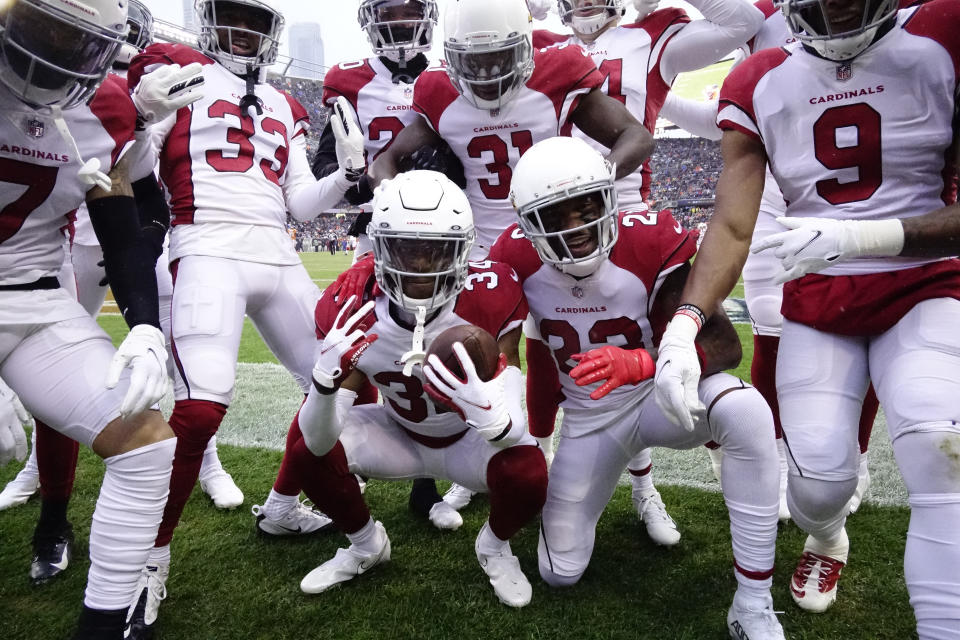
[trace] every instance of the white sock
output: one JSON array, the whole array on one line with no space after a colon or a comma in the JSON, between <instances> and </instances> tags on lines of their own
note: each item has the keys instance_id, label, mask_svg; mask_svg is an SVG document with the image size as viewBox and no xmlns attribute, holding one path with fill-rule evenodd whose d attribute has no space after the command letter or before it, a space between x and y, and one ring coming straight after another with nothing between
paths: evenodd
<instances>
[{"instance_id":1,"label":"white sock","mask_svg":"<svg viewBox=\"0 0 960 640\"><path fill-rule=\"evenodd\" d=\"M358 550L369 553L374 553L378 552L381 546L381 541L374 521L371 517L366 524L358 531L354 533L346 535L352 546L356 547Z\"/></svg>"},{"instance_id":2,"label":"white sock","mask_svg":"<svg viewBox=\"0 0 960 640\"><path fill-rule=\"evenodd\" d=\"M278 493L272 488L262 508L262 512L268 519L275 520L280 519L296 506L299 497L298 495L290 496Z\"/></svg>"},{"instance_id":3,"label":"white sock","mask_svg":"<svg viewBox=\"0 0 960 640\"><path fill-rule=\"evenodd\" d=\"M147 562L146 564L150 566L169 566L171 558L170 547L169 544L161 547L153 547L150 551Z\"/></svg>"},{"instance_id":4,"label":"white sock","mask_svg":"<svg viewBox=\"0 0 960 640\"><path fill-rule=\"evenodd\" d=\"M31 435L31 446L29 455L24 466L10 483L25 484L38 482L39 473L37 464L36 443L36 435L37 429L34 428Z\"/></svg>"},{"instance_id":5,"label":"white sock","mask_svg":"<svg viewBox=\"0 0 960 640\"><path fill-rule=\"evenodd\" d=\"M633 492L645 495L652 493L655 489L651 470L641 475L636 475L634 472L646 470L650 468L652 464L652 458L650 449L646 448L637 453L629 462L628 467L632 484Z\"/></svg>"},{"instance_id":6,"label":"white sock","mask_svg":"<svg viewBox=\"0 0 960 640\"><path fill-rule=\"evenodd\" d=\"M115 610L127 608L132 600L137 582L155 541L167 498L176 439L170 438L105 460L106 470L92 521L89 544L90 566L84 600L84 604L92 609Z\"/></svg>"},{"instance_id":7,"label":"white sock","mask_svg":"<svg viewBox=\"0 0 960 640\"><path fill-rule=\"evenodd\" d=\"M905 558L905 576L911 604L916 616L920 640L960 640L960 543L960 494L938 494L915 494L910 496L911 516L908 531Z\"/></svg>"},{"instance_id":8,"label":"white sock","mask_svg":"<svg viewBox=\"0 0 960 640\"><path fill-rule=\"evenodd\" d=\"M216 441L216 435L210 438L204 452L201 466L199 474L200 479L206 478L210 475L217 474L224 471L222 465L218 457Z\"/></svg>"},{"instance_id":9,"label":"white sock","mask_svg":"<svg viewBox=\"0 0 960 640\"><path fill-rule=\"evenodd\" d=\"M508 555L513 555L508 540L502 540L495 535L489 525L489 521L487 521L478 536L476 544L477 551L487 556Z\"/></svg>"}]
</instances>

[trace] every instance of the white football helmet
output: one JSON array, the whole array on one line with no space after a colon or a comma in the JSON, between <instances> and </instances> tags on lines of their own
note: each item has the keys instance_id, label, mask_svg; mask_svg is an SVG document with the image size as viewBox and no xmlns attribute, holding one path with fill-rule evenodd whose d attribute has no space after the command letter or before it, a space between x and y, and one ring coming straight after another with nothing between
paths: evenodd
<instances>
[{"instance_id":1,"label":"white football helmet","mask_svg":"<svg viewBox=\"0 0 960 640\"><path fill-rule=\"evenodd\" d=\"M524 0L448 0L444 17L446 70L453 84L465 99L479 109L499 109L509 102L525 84L533 70L532 17Z\"/></svg>"},{"instance_id":2,"label":"white football helmet","mask_svg":"<svg viewBox=\"0 0 960 640\"><path fill-rule=\"evenodd\" d=\"M133 58L150 44L153 40L153 16L149 9L139 0L129 0L129 8L127 22L129 29L126 39L114 63L128 67Z\"/></svg>"},{"instance_id":3,"label":"white football helmet","mask_svg":"<svg viewBox=\"0 0 960 640\"><path fill-rule=\"evenodd\" d=\"M596 271L612 250L618 236L618 212L615 186L615 169L600 153L578 138L554 137L536 143L519 160L514 170L511 185L511 201L519 216L519 227L532 243L543 261L570 275L584 277ZM563 220L554 207L563 203L584 196L592 196L581 203L579 210L584 223L572 228L563 228ZM590 232L596 244L595 250L581 256L576 244L585 242L585 232Z\"/></svg>"},{"instance_id":4,"label":"white football helmet","mask_svg":"<svg viewBox=\"0 0 960 640\"><path fill-rule=\"evenodd\" d=\"M358 13L358 20L361 27L366 33L375 55L386 57L395 62L412 58L418 53L429 51L432 43L432 33L438 18L438 8L435 0L362 0Z\"/></svg>"},{"instance_id":5,"label":"white football helmet","mask_svg":"<svg viewBox=\"0 0 960 640\"><path fill-rule=\"evenodd\" d=\"M284 26L284 18L279 12L260 0L196 0L195 9L200 25L200 35L198 41L199 49L216 60L234 74L243 75L265 68L276 60L280 39ZM252 52L246 54L234 53L235 39L240 44L248 45ZM241 16L240 24L236 21Z\"/></svg>"},{"instance_id":6,"label":"white football helmet","mask_svg":"<svg viewBox=\"0 0 960 640\"><path fill-rule=\"evenodd\" d=\"M11 0L0 4L0 80L20 99L33 107L56 106L66 109L80 104L89 99L109 71L127 32L127 0Z\"/></svg>"},{"instance_id":7,"label":"white football helmet","mask_svg":"<svg viewBox=\"0 0 960 640\"><path fill-rule=\"evenodd\" d=\"M372 218L366 230L373 246L375 275L379 286L395 304L410 311L424 306L428 311L438 308L458 295L465 285L468 267L468 257L475 238L472 211L464 192L443 174L433 171L416 170L403 173L381 183L374 194Z\"/></svg>"},{"instance_id":8,"label":"white football helmet","mask_svg":"<svg viewBox=\"0 0 960 640\"><path fill-rule=\"evenodd\" d=\"M577 34L588 35L596 32L612 21L620 19L625 13L624 0L558 0L558 12L564 25L571 27Z\"/></svg>"},{"instance_id":9,"label":"white football helmet","mask_svg":"<svg viewBox=\"0 0 960 640\"><path fill-rule=\"evenodd\" d=\"M801 42L828 60L841 61L851 59L863 52L873 41L880 27L895 16L899 7L899 0L864 0L863 13L857 25L838 27L832 24L825 0L774 0L774 5L781 10L792 33Z\"/></svg>"}]
</instances>

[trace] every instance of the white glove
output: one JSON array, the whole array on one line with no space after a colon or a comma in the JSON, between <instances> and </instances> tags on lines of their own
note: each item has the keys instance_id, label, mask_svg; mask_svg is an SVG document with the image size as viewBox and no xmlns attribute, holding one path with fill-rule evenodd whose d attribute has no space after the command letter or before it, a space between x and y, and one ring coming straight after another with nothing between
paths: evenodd
<instances>
[{"instance_id":1,"label":"white glove","mask_svg":"<svg viewBox=\"0 0 960 640\"><path fill-rule=\"evenodd\" d=\"M556 0L527 0L527 5L532 17L536 20L545 20L549 14L551 9L557 5Z\"/></svg>"},{"instance_id":2,"label":"white glove","mask_svg":"<svg viewBox=\"0 0 960 640\"><path fill-rule=\"evenodd\" d=\"M330 119L331 127L335 137L336 154L339 166L345 171L348 179L352 182L357 182L365 169L366 163L364 153L364 137L358 122L348 101L342 95L336 99L331 112Z\"/></svg>"},{"instance_id":3,"label":"white glove","mask_svg":"<svg viewBox=\"0 0 960 640\"><path fill-rule=\"evenodd\" d=\"M681 314L676 314L668 325L662 337L658 350L657 368L655 378L655 396L657 404L670 421L688 431L693 431L697 424L706 417L706 409L697 394L701 371L694 340L699 330L697 323L691 317Z\"/></svg>"},{"instance_id":4,"label":"white glove","mask_svg":"<svg viewBox=\"0 0 960 640\"><path fill-rule=\"evenodd\" d=\"M145 122L154 122L163 120L181 108L201 98L203 94L200 89L205 82L202 72L202 64L195 62L181 68L178 64L164 65L143 76L134 91L132 98L138 112Z\"/></svg>"},{"instance_id":5,"label":"white glove","mask_svg":"<svg viewBox=\"0 0 960 640\"><path fill-rule=\"evenodd\" d=\"M317 360L313 369L314 384L321 393L330 393L338 388L354 369L359 359L367 348L378 338L377 334L365 335L363 331L356 328L375 306L375 302L371 300L354 313L341 325L344 316L352 310L356 296L351 296L342 306L335 320L334 325L328 332L321 343Z\"/></svg>"},{"instance_id":6,"label":"white glove","mask_svg":"<svg viewBox=\"0 0 960 640\"><path fill-rule=\"evenodd\" d=\"M26 458L28 450L27 438L23 426L30 422L30 417L17 396L4 382L0 379L0 468L12 460L22 461Z\"/></svg>"},{"instance_id":7,"label":"white glove","mask_svg":"<svg viewBox=\"0 0 960 640\"><path fill-rule=\"evenodd\" d=\"M633 0L634 7L638 13L636 20L638 22L651 13L657 10L659 2L659 0Z\"/></svg>"},{"instance_id":8,"label":"white glove","mask_svg":"<svg viewBox=\"0 0 960 640\"><path fill-rule=\"evenodd\" d=\"M133 327L120 345L109 366L105 388L112 389L118 384L123 369L131 368L130 385L120 407L121 416L125 418L147 409L159 401L166 392L168 383L166 367L167 354L164 337L161 331L155 327L147 324L140 324Z\"/></svg>"},{"instance_id":9,"label":"white glove","mask_svg":"<svg viewBox=\"0 0 960 640\"><path fill-rule=\"evenodd\" d=\"M466 379L462 380L449 370L435 354L431 354L423 368L423 373L433 388L428 390L428 395L438 401L437 393L441 394L443 403L458 411L463 417L468 426L477 430L484 439L493 442L514 439L506 437L512 427L510 416L507 407L503 371L506 365L505 358L501 354L501 365L496 375L488 382L481 380L469 355L463 345L459 342L453 344L453 349L461 365Z\"/></svg>"},{"instance_id":10,"label":"white glove","mask_svg":"<svg viewBox=\"0 0 960 640\"><path fill-rule=\"evenodd\" d=\"M896 256L903 250L904 235L902 223L898 219L877 221L838 220L825 218L804 218L778 217L776 221L791 230L770 235L758 241L750 247L754 254L774 247L774 255L781 260L782 272L774 279L778 283L783 283L807 274L820 271L838 262L863 256Z\"/></svg>"}]
</instances>

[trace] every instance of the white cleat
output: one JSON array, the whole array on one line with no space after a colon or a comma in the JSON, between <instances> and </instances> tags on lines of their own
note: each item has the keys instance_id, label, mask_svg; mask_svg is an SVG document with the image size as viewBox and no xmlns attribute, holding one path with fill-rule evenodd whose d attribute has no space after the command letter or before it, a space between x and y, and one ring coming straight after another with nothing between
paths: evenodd
<instances>
[{"instance_id":1,"label":"white cleat","mask_svg":"<svg viewBox=\"0 0 960 640\"><path fill-rule=\"evenodd\" d=\"M230 474L221 468L205 477L200 477L201 488L213 501L215 506L220 509L233 509L243 504L244 496L233 480Z\"/></svg>"},{"instance_id":2,"label":"white cleat","mask_svg":"<svg viewBox=\"0 0 960 640\"><path fill-rule=\"evenodd\" d=\"M736 640L785 640L784 631L773 608L772 597L768 595L766 599L751 599L744 597L738 589L727 615L727 625L730 637Z\"/></svg>"},{"instance_id":3,"label":"white cleat","mask_svg":"<svg viewBox=\"0 0 960 640\"><path fill-rule=\"evenodd\" d=\"M656 544L664 546L674 546L681 540L681 535L674 521L669 515L658 491L654 489L651 493L641 494L637 492L633 493L633 503L641 520L645 525L649 537Z\"/></svg>"},{"instance_id":4,"label":"white cleat","mask_svg":"<svg viewBox=\"0 0 960 640\"><path fill-rule=\"evenodd\" d=\"M452 507L446 502L442 500L435 503L431 508L428 516L431 523L437 528L443 530L457 530L463 523L462 516Z\"/></svg>"},{"instance_id":5,"label":"white cleat","mask_svg":"<svg viewBox=\"0 0 960 640\"><path fill-rule=\"evenodd\" d=\"M321 512L299 501L285 515L277 519L268 518L260 505L254 505L251 510L256 517L256 525L258 532L268 535L275 536L309 535L327 529L333 525L333 520Z\"/></svg>"},{"instance_id":6,"label":"white cleat","mask_svg":"<svg viewBox=\"0 0 960 640\"><path fill-rule=\"evenodd\" d=\"M861 453L858 470L858 482L854 493L847 505L848 514L852 514L856 513L867 494L871 483L871 478L868 465L868 458L866 453Z\"/></svg>"},{"instance_id":7,"label":"white cleat","mask_svg":"<svg viewBox=\"0 0 960 640\"><path fill-rule=\"evenodd\" d=\"M346 549L342 548L338 549L334 557L313 570L302 579L300 587L303 592L309 594L321 593L340 583L345 582L368 571L377 565L389 562L391 555L391 545L389 539L381 522L377 521L375 527L380 541L379 550L374 553L365 553L352 544Z\"/></svg>"},{"instance_id":8,"label":"white cleat","mask_svg":"<svg viewBox=\"0 0 960 640\"><path fill-rule=\"evenodd\" d=\"M443 501L450 506L453 510L458 511L469 504L475 492L472 491L454 482L443 496Z\"/></svg>"},{"instance_id":9,"label":"white cleat","mask_svg":"<svg viewBox=\"0 0 960 640\"><path fill-rule=\"evenodd\" d=\"M169 565L148 565L142 569L136 589L136 595L128 610L127 619L128 626L125 637L134 640L152 638L160 604L166 597L167 593L165 585L169 574Z\"/></svg>"},{"instance_id":10,"label":"white cleat","mask_svg":"<svg viewBox=\"0 0 960 640\"><path fill-rule=\"evenodd\" d=\"M24 469L19 474L6 485L0 494L0 511L24 504L39 488L39 473L24 473Z\"/></svg>"},{"instance_id":11,"label":"white cleat","mask_svg":"<svg viewBox=\"0 0 960 640\"><path fill-rule=\"evenodd\" d=\"M479 545L475 544L476 554L481 567L488 576L491 584L499 600L506 605L518 608L529 604L532 598L532 587L522 571L517 557L513 555L508 543L499 555L488 555L480 552ZM484 528L488 528L489 524L485 523L477 539L478 544Z\"/></svg>"},{"instance_id":12,"label":"white cleat","mask_svg":"<svg viewBox=\"0 0 960 640\"><path fill-rule=\"evenodd\" d=\"M804 551L791 579L790 588L791 595L799 607L807 611L818 613L824 612L836 601L839 576L848 559L849 542L844 531L843 539L833 553L824 553L820 548L817 540L809 535L804 546Z\"/></svg>"}]
</instances>

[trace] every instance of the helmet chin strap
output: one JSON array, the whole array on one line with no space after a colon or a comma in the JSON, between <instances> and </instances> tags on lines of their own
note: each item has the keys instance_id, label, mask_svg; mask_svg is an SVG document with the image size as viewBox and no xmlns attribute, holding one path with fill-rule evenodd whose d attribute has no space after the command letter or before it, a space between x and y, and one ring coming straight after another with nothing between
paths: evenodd
<instances>
[{"instance_id":1,"label":"helmet chin strap","mask_svg":"<svg viewBox=\"0 0 960 640\"><path fill-rule=\"evenodd\" d=\"M417 306L415 314L416 322L413 333L412 346L411 350L403 354L400 360L404 365L402 371L405 376L411 376L415 366L423 362L426 354L424 350L424 336L427 307L422 306Z\"/></svg>"},{"instance_id":2,"label":"helmet chin strap","mask_svg":"<svg viewBox=\"0 0 960 640\"><path fill-rule=\"evenodd\" d=\"M63 117L62 110L59 106L51 106L50 111L57 130L72 149L75 160L82 165L78 172L78 177L81 182L88 187L97 186L103 190L109 192L112 186L112 181L108 175L101 171L100 160L94 158L84 161L77 144L68 127Z\"/></svg>"},{"instance_id":3,"label":"helmet chin strap","mask_svg":"<svg viewBox=\"0 0 960 640\"><path fill-rule=\"evenodd\" d=\"M245 75L246 87L246 93L240 101L239 106L242 113L249 113L251 108L255 110L257 115L261 115L263 111L261 100L256 96L255 92L256 80L259 74L259 70L249 64Z\"/></svg>"}]
</instances>

